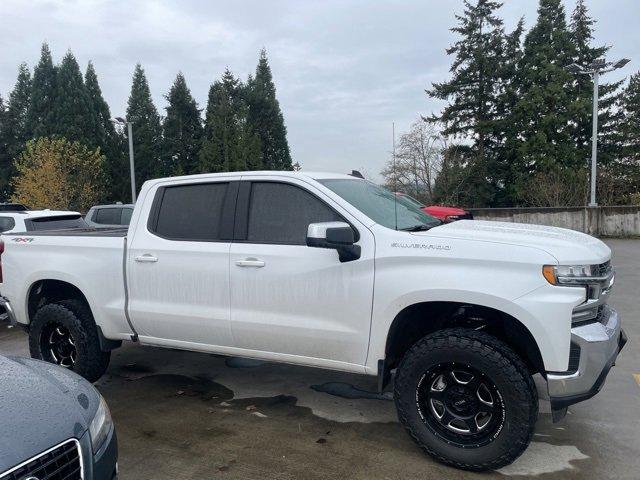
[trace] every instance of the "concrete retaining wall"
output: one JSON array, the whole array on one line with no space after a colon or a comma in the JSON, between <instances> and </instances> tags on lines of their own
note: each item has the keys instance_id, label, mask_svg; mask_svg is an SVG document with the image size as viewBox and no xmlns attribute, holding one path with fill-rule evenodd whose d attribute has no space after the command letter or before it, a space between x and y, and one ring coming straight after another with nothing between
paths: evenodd
<instances>
[{"instance_id":1,"label":"concrete retaining wall","mask_svg":"<svg viewBox=\"0 0 640 480\"><path fill-rule=\"evenodd\" d=\"M523 208L481 208L467 209L473 213L475 219L538 224L562 227L580 231L593 235L619 237L640 236L640 206L609 206L607 207L569 207Z\"/></svg>"}]
</instances>

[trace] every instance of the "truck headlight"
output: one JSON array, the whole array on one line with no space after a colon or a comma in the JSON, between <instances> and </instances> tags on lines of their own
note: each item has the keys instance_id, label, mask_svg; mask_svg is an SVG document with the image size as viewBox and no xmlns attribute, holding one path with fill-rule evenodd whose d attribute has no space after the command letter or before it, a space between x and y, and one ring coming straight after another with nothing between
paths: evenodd
<instances>
[{"instance_id":1,"label":"truck headlight","mask_svg":"<svg viewBox=\"0 0 640 480\"><path fill-rule=\"evenodd\" d=\"M93 452L96 453L105 442L113 424L109 409L103 397L100 396L99 406L93 419L90 424L89 429Z\"/></svg>"},{"instance_id":2,"label":"truck headlight","mask_svg":"<svg viewBox=\"0 0 640 480\"><path fill-rule=\"evenodd\" d=\"M544 265L542 271L543 275L548 282L553 285L565 285L574 286L585 285L589 279L593 279L596 275L598 265Z\"/></svg>"}]
</instances>

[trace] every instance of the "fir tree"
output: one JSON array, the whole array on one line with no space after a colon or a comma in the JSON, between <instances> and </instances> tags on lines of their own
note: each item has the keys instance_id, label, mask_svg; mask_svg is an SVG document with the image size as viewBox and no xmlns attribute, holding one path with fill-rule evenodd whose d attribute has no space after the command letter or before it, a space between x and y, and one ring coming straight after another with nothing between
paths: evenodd
<instances>
[{"instance_id":1,"label":"fir tree","mask_svg":"<svg viewBox=\"0 0 640 480\"><path fill-rule=\"evenodd\" d=\"M31 98L27 115L27 131L32 138L43 136L47 136L55 133L56 127L56 122L53 109L56 90L56 71L48 45L44 43L41 49L41 57L34 70L31 93Z\"/></svg>"},{"instance_id":2,"label":"fir tree","mask_svg":"<svg viewBox=\"0 0 640 480\"><path fill-rule=\"evenodd\" d=\"M494 14L503 4L492 0L478 0L473 5L470 0L464 0L465 9L463 15L455 15L459 25L450 29L460 37L447 51L447 55L455 55L450 71L453 76L448 82L434 83L431 90L427 91L428 95L435 98L448 101L448 104L439 115L432 115L428 120L434 122L440 122L444 125L443 134L466 137L474 143L467 157L477 172L490 172L489 164L495 160L494 154L498 137L499 124L495 114L499 101L498 85L500 80L502 53L504 38L503 21ZM493 181L489 177L486 182Z\"/></svg>"},{"instance_id":3,"label":"fir tree","mask_svg":"<svg viewBox=\"0 0 640 480\"><path fill-rule=\"evenodd\" d=\"M0 198L3 194L8 196L10 192L10 180L15 174L15 168L13 162L24 148L29 136L27 129L27 112L30 103L31 87L31 76L27 64L20 64L17 80L14 88L10 94L5 109L2 131L3 153L0 157Z\"/></svg>"},{"instance_id":4,"label":"fir tree","mask_svg":"<svg viewBox=\"0 0 640 480\"><path fill-rule=\"evenodd\" d=\"M599 137L598 156L599 164L607 166L619 153L617 131L617 126L620 121L620 114L615 108L619 96L618 91L623 82L622 80L611 84L599 82L599 113L598 125ZM572 112L573 120L573 144L577 149L578 159L586 163L590 157L592 133L592 117L593 83L589 75L575 74ZM574 11L571 17L570 30L570 36L574 51L572 62L582 67L586 68L596 60L604 58L610 47L606 46L592 47L595 20L589 16L584 0L578 0Z\"/></svg>"},{"instance_id":5,"label":"fir tree","mask_svg":"<svg viewBox=\"0 0 640 480\"><path fill-rule=\"evenodd\" d=\"M79 66L72 52L68 51L57 69L55 94L53 102L53 117L55 121L52 133L64 137L70 141L78 141L90 147L100 146L95 135L97 126L96 119L92 106L91 100L85 87Z\"/></svg>"},{"instance_id":6,"label":"fir tree","mask_svg":"<svg viewBox=\"0 0 640 480\"><path fill-rule=\"evenodd\" d=\"M103 96L93 64L89 61L84 78L85 87L95 119L94 131L91 136L91 144L101 147L101 151L105 156L105 163L104 167L107 180L107 196L110 201L126 201L130 196L129 167L126 150L126 139L117 132L111 119L110 109Z\"/></svg>"},{"instance_id":7,"label":"fir tree","mask_svg":"<svg viewBox=\"0 0 640 480\"><path fill-rule=\"evenodd\" d=\"M560 0L540 0L536 24L525 37L523 58L521 62L519 79L521 91L519 100L515 108L514 123L517 127L520 140L518 147L518 159L521 164L515 167L520 176L517 186L520 198L530 174L555 168L575 168L578 163L570 123L573 119L571 86L574 78L565 68L572 62L574 51L566 23L565 12Z\"/></svg>"},{"instance_id":8,"label":"fir tree","mask_svg":"<svg viewBox=\"0 0 640 480\"><path fill-rule=\"evenodd\" d=\"M261 168L260 141L247 122L247 108L244 97L245 90L241 82L227 69L221 80L214 83L209 90L203 141L200 153L200 171L205 172L215 172L253 170Z\"/></svg>"},{"instance_id":9,"label":"fir tree","mask_svg":"<svg viewBox=\"0 0 640 480\"><path fill-rule=\"evenodd\" d=\"M260 139L263 168L270 170L292 170L292 163L283 116L276 95L276 91L266 53L264 49L260 53L259 61L256 70L255 77L249 79L247 86L248 120L250 126Z\"/></svg>"},{"instance_id":10,"label":"fir tree","mask_svg":"<svg viewBox=\"0 0 640 480\"><path fill-rule=\"evenodd\" d=\"M171 175L191 174L198 172L198 156L201 144L202 132L202 124L199 110L196 101L192 96L182 73L178 74L169 92L165 97L169 103L166 109L166 116L163 123L164 145L164 157L165 173Z\"/></svg>"},{"instance_id":11,"label":"fir tree","mask_svg":"<svg viewBox=\"0 0 640 480\"><path fill-rule=\"evenodd\" d=\"M162 174L161 153L162 131L159 114L153 103L147 79L141 65L137 63L133 76L132 86L127 109L127 120L133 122L133 137L135 157L136 185L138 189L146 180L158 177Z\"/></svg>"}]
</instances>

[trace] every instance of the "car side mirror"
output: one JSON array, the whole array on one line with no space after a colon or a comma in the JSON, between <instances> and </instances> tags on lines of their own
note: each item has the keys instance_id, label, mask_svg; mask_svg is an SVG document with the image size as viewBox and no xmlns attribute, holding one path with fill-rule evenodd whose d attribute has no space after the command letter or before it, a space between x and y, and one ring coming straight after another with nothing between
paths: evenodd
<instances>
[{"instance_id":1,"label":"car side mirror","mask_svg":"<svg viewBox=\"0 0 640 480\"><path fill-rule=\"evenodd\" d=\"M361 257L361 249L359 245L355 245L355 236L353 228L345 222L324 222L322 223L313 223L309 225L307 234L306 243L309 247L332 249L338 251L340 262L346 262L355 260Z\"/></svg>"}]
</instances>

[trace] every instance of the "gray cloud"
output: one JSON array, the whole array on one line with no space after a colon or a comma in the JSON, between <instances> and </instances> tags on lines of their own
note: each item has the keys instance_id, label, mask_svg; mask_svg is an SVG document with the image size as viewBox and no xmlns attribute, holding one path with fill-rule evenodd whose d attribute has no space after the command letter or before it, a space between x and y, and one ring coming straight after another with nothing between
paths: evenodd
<instances>
[{"instance_id":1,"label":"gray cloud","mask_svg":"<svg viewBox=\"0 0 640 480\"><path fill-rule=\"evenodd\" d=\"M462 1L444 0L388 1L228 1L224 2L190 1L37 1L3 0L0 4L0 92L5 97L13 86L19 62L26 61L31 67L37 62L41 41L48 41L57 60L70 48L84 67L90 58L95 64L104 94L115 116L124 113L134 64L139 61L146 70L157 107L163 113L166 102L163 98L178 71L183 72L196 99L204 109L209 85L228 67L244 79L255 67L260 48L267 48L289 133L293 156L308 170L348 171L358 167L376 178L389 153L391 142L391 123L395 120L397 133L406 129L419 115L434 112L443 105L423 94L431 82L447 79L450 62L444 51L454 38L449 29L454 23L454 14L462 11ZM613 46L611 56L633 58L631 65L611 79L623 77L637 70L640 63L640 33L637 28L640 6L637 0L589 0L588 5L597 22L596 42ZM535 21L537 0L506 0L501 13L509 29L524 14L528 27ZM564 0L569 11L573 9L573 0Z\"/></svg>"}]
</instances>

